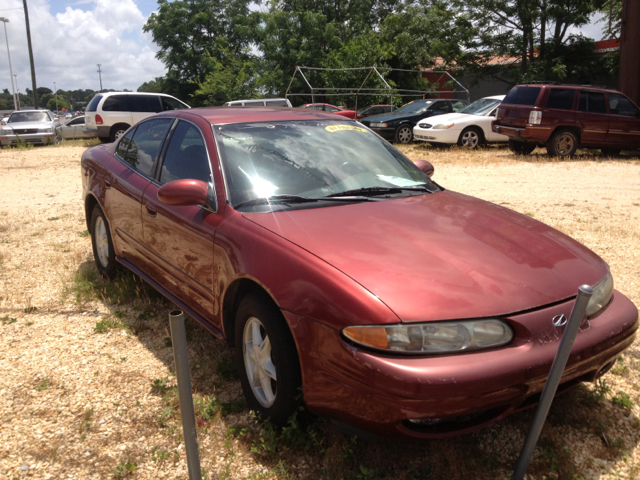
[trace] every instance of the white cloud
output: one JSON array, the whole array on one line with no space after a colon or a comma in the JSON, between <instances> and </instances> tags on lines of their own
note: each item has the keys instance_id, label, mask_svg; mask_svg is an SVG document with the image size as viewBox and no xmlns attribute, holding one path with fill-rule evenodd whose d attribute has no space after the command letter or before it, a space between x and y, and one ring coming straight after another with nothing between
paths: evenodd
<instances>
[{"instance_id":1,"label":"white cloud","mask_svg":"<svg viewBox=\"0 0 640 480\"><path fill-rule=\"evenodd\" d=\"M49 0L30 0L28 4L37 86L53 89L54 80L59 89L68 90L81 88L98 90L100 86L96 64L101 63L103 88L135 90L143 83L165 74L164 65L154 57L158 47L152 41L151 35L142 33L142 29L147 20L133 0L95 0L91 2L78 2L66 7L64 12L52 15ZM24 14L21 0L2 0L0 15L11 20L7 25L13 73L18 75L18 86L21 92L31 87L31 81ZM0 88L10 88L9 70L4 39L4 32L0 32Z\"/></svg>"}]
</instances>

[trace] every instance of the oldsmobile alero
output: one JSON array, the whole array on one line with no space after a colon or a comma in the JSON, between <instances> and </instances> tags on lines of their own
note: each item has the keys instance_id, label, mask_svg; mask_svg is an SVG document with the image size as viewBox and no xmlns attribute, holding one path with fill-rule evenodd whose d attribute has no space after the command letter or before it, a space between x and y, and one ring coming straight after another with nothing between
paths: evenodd
<instances>
[{"instance_id":1,"label":"oldsmobile alero","mask_svg":"<svg viewBox=\"0 0 640 480\"><path fill-rule=\"evenodd\" d=\"M537 402L565 327L554 327L553 317L571 312L579 285L590 284L594 290L558 391L602 376L634 338L639 314L635 306L614 287L608 265L592 251L553 228L503 207L445 189L430 179L434 167L426 162L413 163L391 145L357 122L317 111L260 107L192 109L162 113L134 125L117 142L88 149L82 156L83 199L97 267L104 276L112 276L119 264L136 273L213 333L234 347L248 406L279 425L285 423L295 407L300 385L309 410L332 419L340 427L390 436L434 438L477 430Z\"/></svg>"}]
</instances>

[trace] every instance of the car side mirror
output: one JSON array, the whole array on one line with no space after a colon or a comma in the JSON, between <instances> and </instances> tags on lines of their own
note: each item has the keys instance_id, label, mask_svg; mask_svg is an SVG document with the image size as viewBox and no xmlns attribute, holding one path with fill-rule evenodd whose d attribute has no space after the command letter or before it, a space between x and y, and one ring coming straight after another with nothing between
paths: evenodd
<instances>
[{"instance_id":1,"label":"car side mirror","mask_svg":"<svg viewBox=\"0 0 640 480\"><path fill-rule=\"evenodd\" d=\"M419 169L429 177L432 177L434 173L434 167L430 162L423 160L419 160L415 162L415 164Z\"/></svg>"},{"instance_id":2,"label":"car side mirror","mask_svg":"<svg viewBox=\"0 0 640 480\"><path fill-rule=\"evenodd\" d=\"M164 204L184 206L191 205L202 205L215 212L217 209L217 204L212 184L200 180L190 179L182 179L172 181L160 187L157 194L158 200Z\"/></svg>"}]
</instances>

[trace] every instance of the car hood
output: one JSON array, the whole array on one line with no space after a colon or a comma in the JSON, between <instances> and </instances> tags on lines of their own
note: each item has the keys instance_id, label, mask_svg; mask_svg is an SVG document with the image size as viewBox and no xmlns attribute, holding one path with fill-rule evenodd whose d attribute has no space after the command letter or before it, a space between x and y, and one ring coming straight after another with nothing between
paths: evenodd
<instances>
[{"instance_id":1,"label":"car hood","mask_svg":"<svg viewBox=\"0 0 640 480\"><path fill-rule=\"evenodd\" d=\"M6 125L5 124L5 128L8 127L15 129L24 129L45 128L52 127L54 122L13 122Z\"/></svg>"},{"instance_id":2,"label":"car hood","mask_svg":"<svg viewBox=\"0 0 640 480\"><path fill-rule=\"evenodd\" d=\"M401 112L399 113L393 112L389 113L374 115L368 116L363 119L363 122L379 122L381 123L392 122L396 120L400 120L406 117L412 117L418 114L413 113Z\"/></svg>"},{"instance_id":3,"label":"car hood","mask_svg":"<svg viewBox=\"0 0 640 480\"><path fill-rule=\"evenodd\" d=\"M607 274L608 267L599 257L582 245L558 231L535 220L500 206L450 191L374 202L271 213L243 214L246 218L299 246L327 262L360 284L383 302L405 322L497 316L528 310L572 297L581 284L595 285ZM362 323L372 323L374 319L362 319Z\"/></svg>"},{"instance_id":4,"label":"car hood","mask_svg":"<svg viewBox=\"0 0 640 480\"><path fill-rule=\"evenodd\" d=\"M453 113L446 114L438 115L430 117L426 117L420 120L418 124L424 121L432 125L435 125L441 123L453 121L454 122L462 122L466 120L470 120L474 118L482 118L477 116L467 114Z\"/></svg>"}]
</instances>

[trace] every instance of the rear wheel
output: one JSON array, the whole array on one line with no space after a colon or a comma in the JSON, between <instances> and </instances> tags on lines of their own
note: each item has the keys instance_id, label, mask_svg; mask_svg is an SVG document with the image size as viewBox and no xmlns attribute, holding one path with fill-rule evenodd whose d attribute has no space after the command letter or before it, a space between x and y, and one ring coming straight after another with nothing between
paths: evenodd
<instances>
[{"instance_id":1,"label":"rear wheel","mask_svg":"<svg viewBox=\"0 0 640 480\"><path fill-rule=\"evenodd\" d=\"M570 130L559 130L551 137L546 146L548 155L552 156L564 158L572 156L576 152L578 145L578 140L576 134Z\"/></svg>"},{"instance_id":2,"label":"rear wheel","mask_svg":"<svg viewBox=\"0 0 640 480\"><path fill-rule=\"evenodd\" d=\"M278 308L267 294L258 291L248 294L241 302L236 315L235 334L235 353L242 386L248 405L264 419L269 419L273 423L280 426L286 425L289 418L296 410L297 404L296 399L301 383L300 365L293 337L284 318Z\"/></svg>"},{"instance_id":3,"label":"rear wheel","mask_svg":"<svg viewBox=\"0 0 640 480\"><path fill-rule=\"evenodd\" d=\"M110 133L110 142L114 142L122 136L127 130L130 126L125 124L117 124L112 127Z\"/></svg>"},{"instance_id":4,"label":"rear wheel","mask_svg":"<svg viewBox=\"0 0 640 480\"><path fill-rule=\"evenodd\" d=\"M413 132L412 128L408 125L402 125L397 128L395 134L395 138L397 143L406 144L410 143L413 139Z\"/></svg>"},{"instance_id":5,"label":"rear wheel","mask_svg":"<svg viewBox=\"0 0 640 480\"><path fill-rule=\"evenodd\" d=\"M484 144L484 136L481 129L474 127L470 127L462 131L458 140L458 146L465 147L469 149L475 149Z\"/></svg>"},{"instance_id":6,"label":"rear wheel","mask_svg":"<svg viewBox=\"0 0 640 480\"><path fill-rule=\"evenodd\" d=\"M99 273L105 277L110 278L114 275L117 269L117 264L108 222L103 212L99 206L95 205L91 214L90 231L95 262Z\"/></svg>"},{"instance_id":7,"label":"rear wheel","mask_svg":"<svg viewBox=\"0 0 640 480\"><path fill-rule=\"evenodd\" d=\"M535 145L523 142L518 142L511 139L508 142L508 146L510 150L518 155L527 155L531 153L535 149Z\"/></svg>"}]
</instances>

